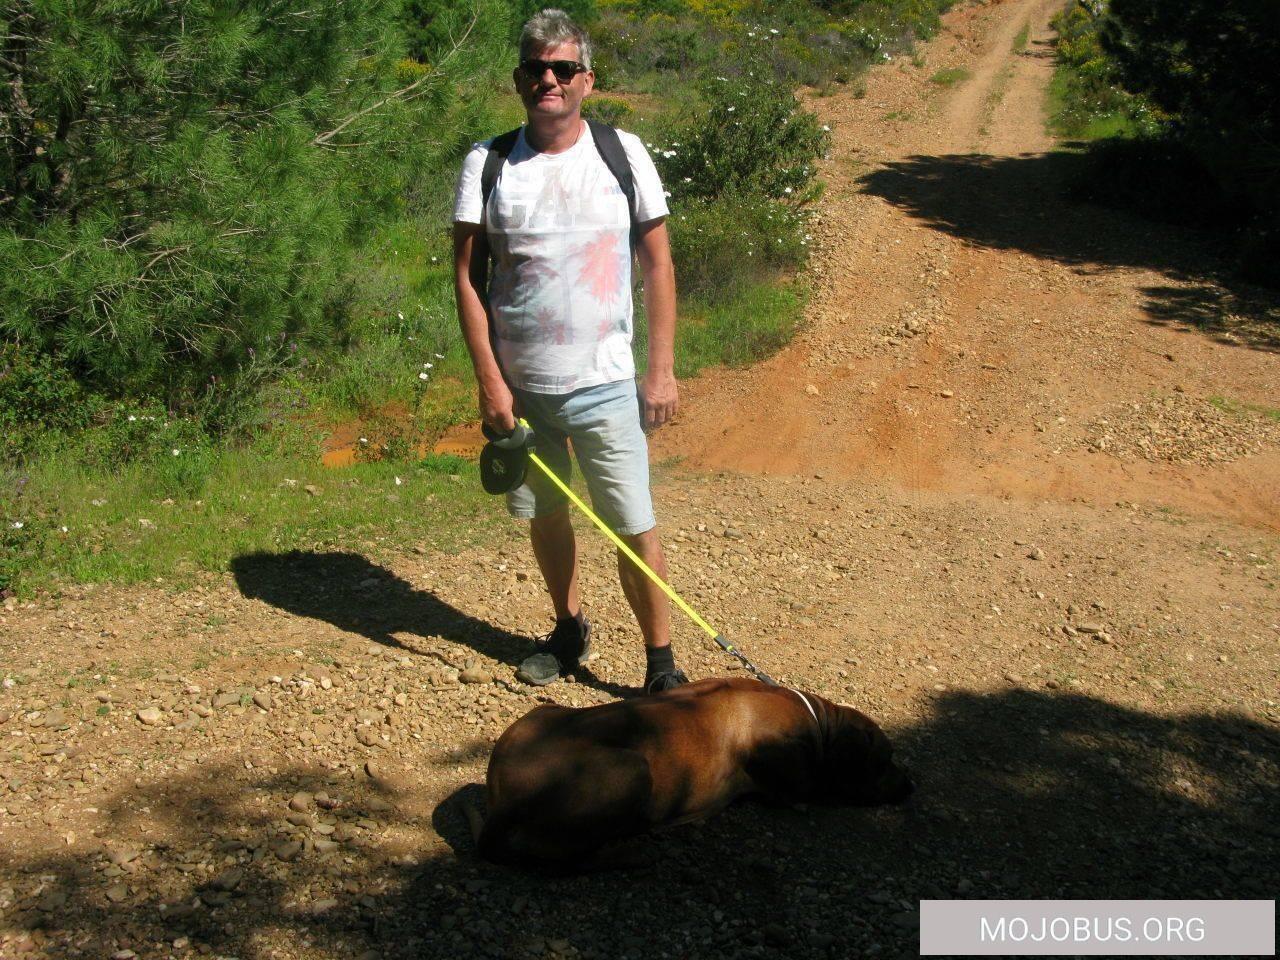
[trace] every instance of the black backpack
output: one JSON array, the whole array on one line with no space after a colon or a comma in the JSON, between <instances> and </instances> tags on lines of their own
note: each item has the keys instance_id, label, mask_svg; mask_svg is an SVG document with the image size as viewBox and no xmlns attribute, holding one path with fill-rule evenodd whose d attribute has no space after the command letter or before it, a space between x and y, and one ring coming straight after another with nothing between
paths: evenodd
<instances>
[{"instance_id":1,"label":"black backpack","mask_svg":"<svg viewBox=\"0 0 1280 960\"><path fill-rule=\"evenodd\" d=\"M638 239L634 208L635 200L635 187L631 167L616 129L609 125L588 119L588 123L597 151L617 181L627 201L629 215L631 220L630 241L633 252ZM500 169L513 149L522 128L518 128L492 139L481 176L482 206L486 208Z\"/></svg>"}]
</instances>

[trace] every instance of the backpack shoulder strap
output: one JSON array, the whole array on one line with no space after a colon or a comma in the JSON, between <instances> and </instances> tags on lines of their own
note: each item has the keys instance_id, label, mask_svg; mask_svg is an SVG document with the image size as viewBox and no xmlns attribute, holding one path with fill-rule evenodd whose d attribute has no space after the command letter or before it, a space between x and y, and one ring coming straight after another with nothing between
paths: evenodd
<instances>
[{"instance_id":1,"label":"backpack shoulder strap","mask_svg":"<svg viewBox=\"0 0 1280 960\"><path fill-rule=\"evenodd\" d=\"M520 133L520 127L496 137L491 141L481 176L482 207L486 207L501 168L512 151Z\"/></svg>"},{"instance_id":2,"label":"backpack shoulder strap","mask_svg":"<svg viewBox=\"0 0 1280 960\"><path fill-rule=\"evenodd\" d=\"M616 179L627 201L629 214L631 221L631 243L633 250L636 245L637 235L635 216L635 185L631 165L616 129L610 125L587 119L597 150L608 168Z\"/></svg>"}]
</instances>

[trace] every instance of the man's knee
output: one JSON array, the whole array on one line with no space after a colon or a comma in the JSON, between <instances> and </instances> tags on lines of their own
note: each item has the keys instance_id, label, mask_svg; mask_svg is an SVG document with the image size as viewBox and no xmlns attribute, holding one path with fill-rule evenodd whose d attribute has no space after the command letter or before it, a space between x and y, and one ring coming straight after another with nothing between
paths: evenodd
<instances>
[{"instance_id":1,"label":"man's knee","mask_svg":"<svg viewBox=\"0 0 1280 960\"><path fill-rule=\"evenodd\" d=\"M664 558L659 535L656 526L640 533L627 535L620 535L620 539L655 572L663 573ZM625 568L633 565L630 560L623 551L619 549L618 554L619 564Z\"/></svg>"},{"instance_id":2,"label":"man's knee","mask_svg":"<svg viewBox=\"0 0 1280 960\"><path fill-rule=\"evenodd\" d=\"M531 532L536 533L562 530L567 526L572 527L567 503L558 506L546 514L529 518Z\"/></svg>"},{"instance_id":3,"label":"man's knee","mask_svg":"<svg viewBox=\"0 0 1280 960\"><path fill-rule=\"evenodd\" d=\"M619 534L619 538L632 549L651 546L661 546L656 525L644 531L628 534Z\"/></svg>"}]
</instances>

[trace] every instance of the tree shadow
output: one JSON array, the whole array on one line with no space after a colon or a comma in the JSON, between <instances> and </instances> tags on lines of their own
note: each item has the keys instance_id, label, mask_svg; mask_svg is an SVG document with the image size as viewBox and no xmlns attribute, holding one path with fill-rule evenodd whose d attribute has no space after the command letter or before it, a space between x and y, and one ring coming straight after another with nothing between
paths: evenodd
<instances>
[{"instance_id":1,"label":"tree shadow","mask_svg":"<svg viewBox=\"0 0 1280 960\"><path fill-rule=\"evenodd\" d=\"M106 835L144 833L164 839L144 844L120 903L107 900L106 858L53 852L15 862L23 889L5 921L24 928L45 928L49 957L103 956L126 946L144 956L170 954L169 944L182 937L216 954L265 959L274 947L310 947L309 957L457 957L781 957L916 956L920 898L1272 898L1279 880L1280 736L1271 728L1235 712L1159 716L1089 697L1015 690L993 696L951 692L936 697L921 722L894 733L919 788L905 807L868 809L740 805L709 821L642 838L642 868L565 878L531 874L478 862L457 804L440 804L429 819L407 815L414 799L402 793L389 810L369 782L336 782L328 789L343 800L331 817L345 827L336 852L318 850L314 833L286 824L287 800L299 784L315 789L316 775L299 769L263 778L235 768L202 771L119 792L105 809ZM279 860L279 842L300 835L312 843L291 862ZM216 880L227 870L242 871L228 891ZM184 874L180 866L212 859L216 862ZM27 892L40 877L50 878L38 894Z\"/></svg>"},{"instance_id":2,"label":"tree shadow","mask_svg":"<svg viewBox=\"0 0 1280 960\"><path fill-rule=\"evenodd\" d=\"M291 551L284 553L253 553L234 557L230 565L238 588L245 597L259 599L291 614L327 622L342 630L357 633L378 644L420 655L425 651L400 640L395 634L406 633L424 637L438 637L466 646L486 656L514 666L530 654L530 640L461 611L428 590L419 589L392 572L356 553ZM639 691L601 679L585 667L575 673L576 680L615 696L627 696Z\"/></svg>"},{"instance_id":3,"label":"tree shadow","mask_svg":"<svg viewBox=\"0 0 1280 960\"><path fill-rule=\"evenodd\" d=\"M1088 272L1117 268L1142 268L1164 274L1172 283L1146 287L1146 310L1153 324L1202 333L1225 343L1272 352L1280 351L1280 294L1242 281L1234 273L1228 241L1222 232L1199 231L1167 221L1178 219L1177 205L1186 199L1173 193L1156 200L1155 220L1083 198L1092 195L1089 179L1098 177L1094 160L1076 149L1003 158L979 154L910 157L885 164L859 178L863 191L882 198L936 229L978 246L1022 252Z\"/></svg>"}]
</instances>

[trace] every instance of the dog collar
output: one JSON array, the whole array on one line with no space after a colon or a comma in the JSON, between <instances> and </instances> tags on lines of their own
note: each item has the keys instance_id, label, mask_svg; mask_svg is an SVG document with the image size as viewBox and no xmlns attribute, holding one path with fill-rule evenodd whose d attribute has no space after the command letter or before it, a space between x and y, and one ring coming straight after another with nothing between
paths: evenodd
<instances>
[{"instance_id":1,"label":"dog collar","mask_svg":"<svg viewBox=\"0 0 1280 960\"><path fill-rule=\"evenodd\" d=\"M797 694L805 705L814 721L816 733L816 739L815 741L819 763L823 762L825 754L823 728L813 705L807 696L799 690L792 688L786 688Z\"/></svg>"},{"instance_id":2,"label":"dog collar","mask_svg":"<svg viewBox=\"0 0 1280 960\"><path fill-rule=\"evenodd\" d=\"M819 730L821 733L821 725L819 721L815 710L808 698L801 691L792 689L792 692L796 693L802 700L807 708Z\"/></svg>"}]
</instances>

